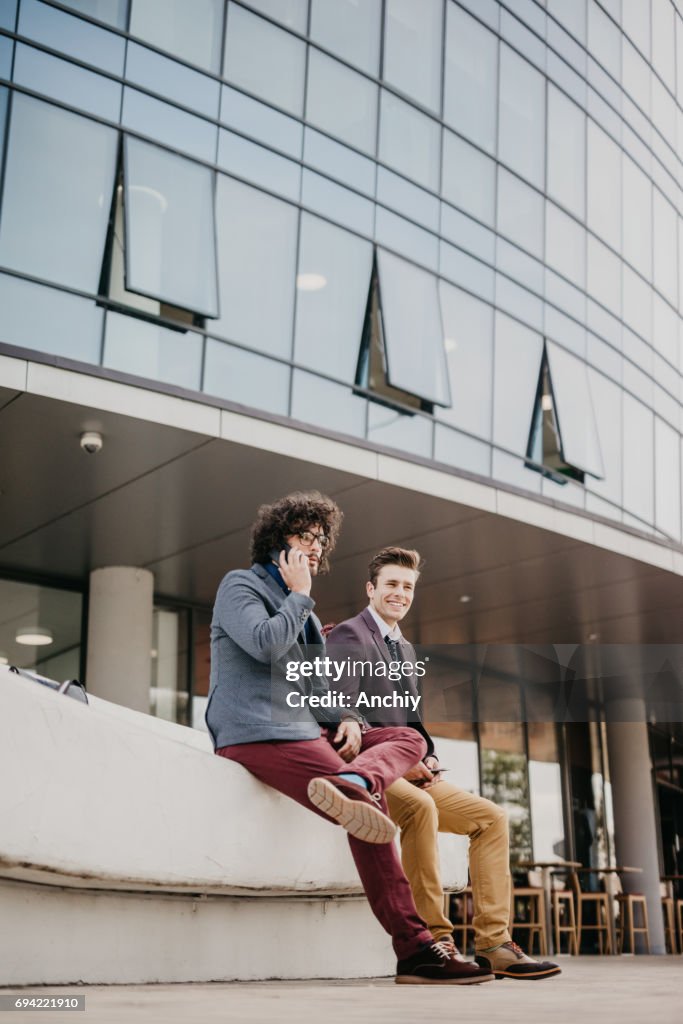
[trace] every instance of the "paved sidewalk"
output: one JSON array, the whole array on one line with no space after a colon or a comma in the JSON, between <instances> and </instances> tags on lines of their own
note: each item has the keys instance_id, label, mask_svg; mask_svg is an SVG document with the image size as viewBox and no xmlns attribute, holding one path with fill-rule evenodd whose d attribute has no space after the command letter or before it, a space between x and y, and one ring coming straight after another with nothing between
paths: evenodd
<instances>
[{"instance_id":1,"label":"paved sidewalk","mask_svg":"<svg viewBox=\"0 0 683 1024\"><path fill-rule=\"evenodd\" d=\"M298 1024L323 1020L328 1024L414 1024L416 1020L491 1024L618 1024L680 1024L683 1019L683 957L559 958L564 974L554 979L523 983L506 980L473 987L396 986L392 980L267 982L160 985L46 987L42 989L0 989L2 995L85 994L85 1012L25 1011L4 1019L17 1024L44 1024L51 1019L57 1024L151 1024L214 1024Z\"/></svg>"}]
</instances>

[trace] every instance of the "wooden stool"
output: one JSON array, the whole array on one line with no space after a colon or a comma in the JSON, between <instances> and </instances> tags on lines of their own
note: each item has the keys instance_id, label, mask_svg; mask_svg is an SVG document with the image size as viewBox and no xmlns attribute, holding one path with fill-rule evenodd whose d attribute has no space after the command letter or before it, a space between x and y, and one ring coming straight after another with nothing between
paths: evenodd
<instances>
[{"instance_id":1,"label":"wooden stool","mask_svg":"<svg viewBox=\"0 0 683 1024\"><path fill-rule=\"evenodd\" d=\"M676 899L676 914L679 948L681 953L683 954L683 899Z\"/></svg>"},{"instance_id":2,"label":"wooden stool","mask_svg":"<svg viewBox=\"0 0 683 1024\"><path fill-rule=\"evenodd\" d=\"M545 906L545 894L543 889L535 887L515 887L512 891L511 932L522 930L528 932L528 954L533 955L534 936L538 938L539 955L547 956L547 940ZM527 913L524 917L518 919L517 912L518 903L526 903L525 909Z\"/></svg>"},{"instance_id":3,"label":"wooden stool","mask_svg":"<svg viewBox=\"0 0 683 1024\"><path fill-rule=\"evenodd\" d=\"M468 886L463 889L453 893L446 897L447 906L446 915L453 922L453 933L456 944L461 952L466 955L470 935L474 943L474 928L472 922L472 888Z\"/></svg>"},{"instance_id":4,"label":"wooden stool","mask_svg":"<svg viewBox=\"0 0 683 1024\"><path fill-rule=\"evenodd\" d=\"M576 901L577 915L577 945L580 953L582 933L586 931L596 931L598 936L599 955L611 954L613 950L612 937L612 910L610 904L610 897L606 892L586 893L581 890L578 874L574 871L569 871L569 878ZM587 924L584 920L584 908L589 905L595 906L596 924Z\"/></svg>"},{"instance_id":5,"label":"wooden stool","mask_svg":"<svg viewBox=\"0 0 683 1024\"><path fill-rule=\"evenodd\" d=\"M561 936L568 933L568 953L578 955L579 951L577 937L576 919L573 893L569 890L552 890L552 905L555 941L555 953L562 953ZM565 910L568 923L563 924L562 921L565 916Z\"/></svg>"},{"instance_id":6,"label":"wooden stool","mask_svg":"<svg viewBox=\"0 0 683 1024\"><path fill-rule=\"evenodd\" d=\"M635 954L635 934L644 934L647 952L650 953L650 944L647 905L645 896L641 894L623 893L616 894L619 908L619 915L617 929L618 953L624 953L624 942L627 931L630 944L630 952ZM641 925L635 925L635 907L640 907Z\"/></svg>"},{"instance_id":7,"label":"wooden stool","mask_svg":"<svg viewBox=\"0 0 683 1024\"><path fill-rule=\"evenodd\" d=\"M668 951L673 954L677 953L676 930L675 905L673 896L662 895L661 901L664 920L665 934L665 941Z\"/></svg>"}]
</instances>

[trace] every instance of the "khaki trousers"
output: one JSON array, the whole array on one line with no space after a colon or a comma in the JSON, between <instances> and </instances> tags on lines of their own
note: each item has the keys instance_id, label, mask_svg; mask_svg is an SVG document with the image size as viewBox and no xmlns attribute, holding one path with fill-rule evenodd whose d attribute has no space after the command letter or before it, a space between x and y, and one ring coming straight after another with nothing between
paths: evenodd
<instances>
[{"instance_id":1,"label":"khaki trousers","mask_svg":"<svg viewBox=\"0 0 683 1024\"><path fill-rule=\"evenodd\" d=\"M425 791L400 778L385 791L390 816L401 829L401 852L404 871L410 882L417 910L436 940L452 934L453 926L444 913L444 899L440 873L437 837L439 832L467 835L470 839L469 862L474 911L475 949L481 951L509 941L511 882L509 866L509 843L507 815L490 801L441 780Z\"/></svg>"}]
</instances>

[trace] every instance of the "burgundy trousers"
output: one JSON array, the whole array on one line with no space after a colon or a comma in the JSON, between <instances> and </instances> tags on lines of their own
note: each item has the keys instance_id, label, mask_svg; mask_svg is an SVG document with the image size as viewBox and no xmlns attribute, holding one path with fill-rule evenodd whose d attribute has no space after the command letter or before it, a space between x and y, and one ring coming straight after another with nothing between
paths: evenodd
<instances>
[{"instance_id":1,"label":"burgundy trousers","mask_svg":"<svg viewBox=\"0 0 683 1024\"><path fill-rule=\"evenodd\" d=\"M319 739L287 742L271 741L226 746L217 750L217 754L241 764L260 780L335 824L310 803L307 794L308 784L313 777L353 772L367 779L373 792L382 795L381 809L388 814L383 792L424 756L426 748L424 740L415 729L403 727L371 728L363 735L361 751L351 764L344 763L330 743L333 732L325 730ZM349 845L370 906L378 921L391 937L398 960L408 958L422 946L434 940L417 912L409 884L403 871L395 843L370 844L348 835Z\"/></svg>"}]
</instances>

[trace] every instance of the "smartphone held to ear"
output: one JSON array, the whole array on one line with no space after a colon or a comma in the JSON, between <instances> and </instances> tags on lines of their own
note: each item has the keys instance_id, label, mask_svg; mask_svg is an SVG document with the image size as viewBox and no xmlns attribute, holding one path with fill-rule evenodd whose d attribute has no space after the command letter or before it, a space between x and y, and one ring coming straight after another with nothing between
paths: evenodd
<instances>
[{"instance_id":1,"label":"smartphone held to ear","mask_svg":"<svg viewBox=\"0 0 683 1024\"><path fill-rule=\"evenodd\" d=\"M285 543L281 549L274 547L270 550L270 557L274 564L279 566L280 562L280 554L284 553L286 560L289 553L292 549L289 544Z\"/></svg>"}]
</instances>

